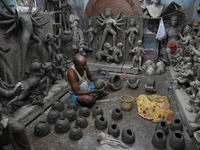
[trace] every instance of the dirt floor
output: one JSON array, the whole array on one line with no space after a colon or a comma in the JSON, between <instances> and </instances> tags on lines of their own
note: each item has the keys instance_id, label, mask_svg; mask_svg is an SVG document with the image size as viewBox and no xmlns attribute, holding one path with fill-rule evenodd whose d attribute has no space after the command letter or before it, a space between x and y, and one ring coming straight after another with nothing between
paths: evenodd
<instances>
[{"instance_id":1,"label":"dirt floor","mask_svg":"<svg viewBox=\"0 0 200 150\"><path fill-rule=\"evenodd\" d=\"M44 137L36 137L34 134L34 127L37 122L41 121L46 119L48 113L51 108L46 111L26 127L27 132L31 142L35 150L94 150L99 147L99 143L97 140L97 136L101 131L97 129L94 124L95 119L92 115L92 110L97 106L103 108L104 118L108 121L108 125L113 122L117 123L119 126L121 131L119 137L115 138L121 141L121 133L124 128L128 128L132 129L135 135L136 141L132 144L126 144L130 147L135 150L157 150L152 144L152 138L155 131L156 124L153 123L144 119L138 115L137 110L136 102L134 100L132 109L130 111L126 111L122 110L123 115L123 119L116 121L111 118L112 110L115 108L121 108L121 104L120 97L123 95L129 95L133 97L137 97L141 94L146 94L150 95L151 93L146 92L144 87L146 83L153 80L156 82L157 94L167 96L167 91L168 83L170 83L169 74L165 73L166 74L152 76L140 75L134 76L140 79L140 83L138 89L130 89L125 81L121 90L115 91L108 89L109 93L110 92L108 96L101 98L111 100L107 102L97 102L94 106L90 108L90 115L91 116L87 117L88 125L86 128L82 129L83 136L80 140L74 141L69 138L69 132L64 134L56 133L54 129L54 125L50 125L51 133ZM184 126L183 134L185 138L185 150L195 150L195 145L192 138L188 134ZM175 96L170 103L171 109L176 116L179 117L179 111L177 107ZM66 95L61 98L61 100L65 101L65 109L71 100L68 92ZM169 145L169 139L173 132L169 130L169 134L167 136L167 146L164 150L173 150ZM130 75L119 74L127 79ZM75 121L70 123L72 129L75 125ZM107 128L101 132L107 133L108 129ZM78 112L81 106L80 105L76 115L80 114Z\"/></svg>"}]
</instances>

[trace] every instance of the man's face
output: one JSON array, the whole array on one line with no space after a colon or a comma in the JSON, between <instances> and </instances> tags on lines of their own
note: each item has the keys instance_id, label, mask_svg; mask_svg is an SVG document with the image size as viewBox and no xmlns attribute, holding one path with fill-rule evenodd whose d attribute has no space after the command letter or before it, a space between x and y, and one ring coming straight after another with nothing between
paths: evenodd
<instances>
[{"instance_id":1,"label":"man's face","mask_svg":"<svg viewBox=\"0 0 200 150\"><path fill-rule=\"evenodd\" d=\"M87 67L86 62L86 60L79 60L79 64L78 68L81 70L85 71L86 69L86 65Z\"/></svg>"}]
</instances>

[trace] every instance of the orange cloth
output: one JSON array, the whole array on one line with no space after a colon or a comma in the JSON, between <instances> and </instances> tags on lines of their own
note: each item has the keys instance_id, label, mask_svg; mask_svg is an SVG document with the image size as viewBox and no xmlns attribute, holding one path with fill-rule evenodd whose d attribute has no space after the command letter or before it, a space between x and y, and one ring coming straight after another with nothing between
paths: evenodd
<instances>
[{"instance_id":1,"label":"orange cloth","mask_svg":"<svg viewBox=\"0 0 200 150\"><path fill-rule=\"evenodd\" d=\"M150 120L154 123L156 123L161 119L165 119L169 125L170 125L174 118L174 114L173 113L170 109L170 106L169 101L171 100L166 97L168 96L163 96L155 94L149 96L142 94L135 98L135 100L137 103L138 114L145 119Z\"/></svg>"},{"instance_id":2,"label":"orange cloth","mask_svg":"<svg viewBox=\"0 0 200 150\"><path fill-rule=\"evenodd\" d=\"M168 48L171 48L171 53L174 54L179 47L177 46L175 42L172 42L168 44Z\"/></svg>"}]
</instances>

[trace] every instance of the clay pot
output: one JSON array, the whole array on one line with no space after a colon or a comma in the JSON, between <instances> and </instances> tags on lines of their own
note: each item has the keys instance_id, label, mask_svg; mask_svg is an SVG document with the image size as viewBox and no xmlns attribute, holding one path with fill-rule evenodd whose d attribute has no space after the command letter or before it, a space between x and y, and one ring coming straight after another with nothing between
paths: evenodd
<instances>
[{"instance_id":1,"label":"clay pot","mask_svg":"<svg viewBox=\"0 0 200 150\"><path fill-rule=\"evenodd\" d=\"M75 125L81 127L79 128L84 128L88 126L88 122L86 118L83 116L79 116L76 120Z\"/></svg>"},{"instance_id":2,"label":"clay pot","mask_svg":"<svg viewBox=\"0 0 200 150\"><path fill-rule=\"evenodd\" d=\"M165 134L166 136L169 132L169 128L167 123L164 119L160 119L162 120L159 120L155 129L156 130L161 129Z\"/></svg>"},{"instance_id":3,"label":"clay pot","mask_svg":"<svg viewBox=\"0 0 200 150\"><path fill-rule=\"evenodd\" d=\"M177 150L181 150L185 148L185 140L183 134L182 135L181 131L178 130L174 132L170 138L169 143L169 144L173 149Z\"/></svg>"},{"instance_id":4,"label":"clay pot","mask_svg":"<svg viewBox=\"0 0 200 150\"><path fill-rule=\"evenodd\" d=\"M111 135L116 138L117 137L119 136L120 132L119 126L115 123L111 123L108 128L108 134Z\"/></svg>"},{"instance_id":5,"label":"clay pot","mask_svg":"<svg viewBox=\"0 0 200 150\"><path fill-rule=\"evenodd\" d=\"M125 128L124 130L123 128L122 135L122 141L125 143L130 144L135 142L135 136L134 132L130 129Z\"/></svg>"},{"instance_id":6,"label":"clay pot","mask_svg":"<svg viewBox=\"0 0 200 150\"><path fill-rule=\"evenodd\" d=\"M170 126L170 130L174 132L174 131L178 130L183 131L183 125L180 119L179 118L175 118L171 123Z\"/></svg>"},{"instance_id":7,"label":"clay pot","mask_svg":"<svg viewBox=\"0 0 200 150\"><path fill-rule=\"evenodd\" d=\"M72 122L76 120L77 116L77 115L74 109L70 108L66 108L68 109L65 109L63 113L63 117L67 118L69 121L70 122Z\"/></svg>"},{"instance_id":8,"label":"clay pot","mask_svg":"<svg viewBox=\"0 0 200 150\"><path fill-rule=\"evenodd\" d=\"M59 110L52 110L48 113L47 118L47 122L50 124L56 124L54 123L58 120L57 119L61 117L61 114L57 111Z\"/></svg>"},{"instance_id":9,"label":"clay pot","mask_svg":"<svg viewBox=\"0 0 200 150\"><path fill-rule=\"evenodd\" d=\"M148 82L145 86L145 90L149 92L154 93L157 91L155 85L155 81L152 81Z\"/></svg>"},{"instance_id":10,"label":"clay pot","mask_svg":"<svg viewBox=\"0 0 200 150\"><path fill-rule=\"evenodd\" d=\"M70 103L69 103L67 108L71 108L75 110L76 112L78 109L78 105L77 107L76 103L72 102Z\"/></svg>"},{"instance_id":11,"label":"clay pot","mask_svg":"<svg viewBox=\"0 0 200 150\"><path fill-rule=\"evenodd\" d=\"M101 107L95 107L92 112L93 112L92 115L93 113L93 117L95 117L99 115L103 115L103 111Z\"/></svg>"},{"instance_id":12,"label":"clay pot","mask_svg":"<svg viewBox=\"0 0 200 150\"><path fill-rule=\"evenodd\" d=\"M139 84L140 80L134 77L130 77L127 81L128 86L133 89L137 88Z\"/></svg>"},{"instance_id":13,"label":"clay pot","mask_svg":"<svg viewBox=\"0 0 200 150\"><path fill-rule=\"evenodd\" d=\"M70 129L70 124L67 118L63 117L62 117L58 119L55 124L55 131L59 133L67 133Z\"/></svg>"},{"instance_id":14,"label":"clay pot","mask_svg":"<svg viewBox=\"0 0 200 150\"><path fill-rule=\"evenodd\" d=\"M76 126L72 128L71 129L69 133L69 138L72 140L78 140L82 138L83 136L83 134L81 128L77 126Z\"/></svg>"},{"instance_id":15,"label":"clay pot","mask_svg":"<svg viewBox=\"0 0 200 150\"><path fill-rule=\"evenodd\" d=\"M120 79L122 78L118 75L113 75L109 77L108 82L109 87L114 90L120 90L118 89L122 88L123 84L123 79Z\"/></svg>"},{"instance_id":16,"label":"clay pot","mask_svg":"<svg viewBox=\"0 0 200 150\"><path fill-rule=\"evenodd\" d=\"M164 132L160 129L159 129L157 130L156 130L153 136L152 140L152 144L153 144L155 148L160 149L164 149L166 146L166 137Z\"/></svg>"},{"instance_id":17,"label":"clay pot","mask_svg":"<svg viewBox=\"0 0 200 150\"><path fill-rule=\"evenodd\" d=\"M37 123L36 124L34 128L34 132L35 136L42 137L43 137L49 134L50 132L50 128L49 124L45 121L41 121Z\"/></svg>"},{"instance_id":18,"label":"clay pot","mask_svg":"<svg viewBox=\"0 0 200 150\"><path fill-rule=\"evenodd\" d=\"M132 105L134 98L128 95L125 95L121 96L120 100L121 98L121 108L124 110L130 110L132 107Z\"/></svg>"},{"instance_id":19,"label":"clay pot","mask_svg":"<svg viewBox=\"0 0 200 150\"><path fill-rule=\"evenodd\" d=\"M105 86L105 82L102 80L95 80L94 83L95 88L97 89L101 89Z\"/></svg>"},{"instance_id":20,"label":"clay pot","mask_svg":"<svg viewBox=\"0 0 200 150\"><path fill-rule=\"evenodd\" d=\"M52 102L52 106L51 104L53 110L58 110L60 112L64 110L64 103L60 100L56 100Z\"/></svg>"},{"instance_id":21,"label":"clay pot","mask_svg":"<svg viewBox=\"0 0 200 150\"><path fill-rule=\"evenodd\" d=\"M96 115L95 122L95 127L99 130L103 130L107 128L107 120L103 117L105 116L99 115L97 117Z\"/></svg>"},{"instance_id":22,"label":"clay pot","mask_svg":"<svg viewBox=\"0 0 200 150\"><path fill-rule=\"evenodd\" d=\"M80 111L79 112L79 116L89 117L90 115L90 110L86 107L81 107Z\"/></svg>"},{"instance_id":23,"label":"clay pot","mask_svg":"<svg viewBox=\"0 0 200 150\"><path fill-rule=\"evenodd\" d=\"M111 118L115 120L121 120L123 117L122 111L118 108L114 108L116 109L113 109Z\"/></svg>"}]
</instances>

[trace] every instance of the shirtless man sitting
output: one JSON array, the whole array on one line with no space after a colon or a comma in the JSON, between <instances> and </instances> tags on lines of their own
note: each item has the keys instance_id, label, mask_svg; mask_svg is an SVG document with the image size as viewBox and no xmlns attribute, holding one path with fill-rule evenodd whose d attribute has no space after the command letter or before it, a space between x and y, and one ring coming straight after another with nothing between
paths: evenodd
<instances>
[{"instance_id":1,"label":"shirtless man sitting","mask_svg":"<svg viewBox=\"0 0 200 150\"><path fill-rule=\"evenodd\" d=\"M93 82L98 79L92 75L89 70L85 57L83 57L83 56L79 54L75 56L73 60L74 65L69 69L67 74L69 85L70 83L73 93L71 93L71 100L77 104L77 105L90 106L94 105L95 101L100 97L104 96L108 94L108 92L104 92L104 88L105 90L108 86L107 82L105 82L105 85L103 89L99 90L95 89L94 84L88 85L87 78L91 81Z\"/></svg>"}]
</instances>

